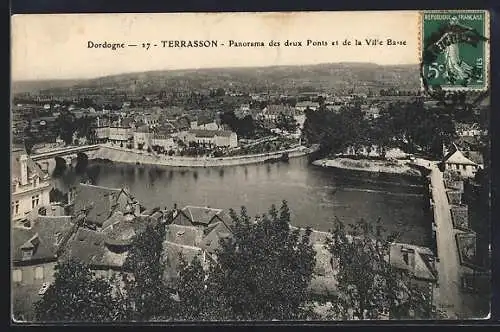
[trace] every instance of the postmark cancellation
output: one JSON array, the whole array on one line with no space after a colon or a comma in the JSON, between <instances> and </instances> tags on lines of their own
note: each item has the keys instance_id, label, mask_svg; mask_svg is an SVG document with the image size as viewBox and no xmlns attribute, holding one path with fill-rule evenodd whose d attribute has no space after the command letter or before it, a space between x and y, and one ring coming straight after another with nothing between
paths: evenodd
<instances>
[{"instance_id":1,"label":"postmark cancellation","mask_svg":"<svg viewBox=\"0 0 500 332\"><path fill-rule=\"evenodd\" d=\"M489 87L489 12L485 10L457 10L435 11L421 11L420 32L420 47L422 88L426 90L465 91L486 91Z\"/></svg>"}]
</instances>

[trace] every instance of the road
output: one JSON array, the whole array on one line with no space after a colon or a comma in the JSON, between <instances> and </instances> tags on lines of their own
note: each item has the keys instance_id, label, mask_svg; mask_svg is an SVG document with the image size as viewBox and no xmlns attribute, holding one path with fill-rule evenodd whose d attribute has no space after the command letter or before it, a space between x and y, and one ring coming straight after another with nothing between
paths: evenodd
<instances>
[{"instance_id":1,"label":"road","mask_svg":"<svg viewBox=\"0 0 500 332\"><path fill-rule=\"evenodd\" d=\"M435 290L435 297L437 306L447 312L449 319L459 318L464 314L463 305L463 300L461 292L460 265L458 250L455 239L455 231L453 226L450 208L447 197L443 179L443 173L440 171L435 163L431 163L431 177L432 193L434 204L434 218L436 225L437 254L439 259L437 263L438 277L438 286Z\"/></svg>"}]
</instances>

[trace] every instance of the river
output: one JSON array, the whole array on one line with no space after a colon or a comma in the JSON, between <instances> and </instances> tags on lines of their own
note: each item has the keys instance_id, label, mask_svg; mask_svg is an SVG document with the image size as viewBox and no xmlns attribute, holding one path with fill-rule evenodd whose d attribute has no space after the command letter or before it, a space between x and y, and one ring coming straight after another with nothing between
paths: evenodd
<instances>
[{"instance_id":1,"label":"river","mask_svg":"<svg viewBox=\"0 0 500 332\"><path fill-rule=\"evenodd\" d=\"M287 200L292 214L292 224L299 226L308 226L327 232L336 216L348 225L362 218L374 224L379 218L388 235L393 232L400 234L397 241L430 247L431 235L430 219L425 204L424 187L420 179L406 179L396 176L384 180L371 178L363 175L310 165L305 157L291 159L289 163L259 164L218 168L200 168L192 169L111 163L99 161L91 161L88 172L96 185L118 188L126 186L145 207L173 207L174 203L181 207L188 205L200 205L226 209L233 208L239 210L242 205L246 207L250 216L266 212L273 203L279 207L282 200ZM70 170L61 178L54 180L56 187L64 190L80 179Z\"/></svg>"}]
</instances>

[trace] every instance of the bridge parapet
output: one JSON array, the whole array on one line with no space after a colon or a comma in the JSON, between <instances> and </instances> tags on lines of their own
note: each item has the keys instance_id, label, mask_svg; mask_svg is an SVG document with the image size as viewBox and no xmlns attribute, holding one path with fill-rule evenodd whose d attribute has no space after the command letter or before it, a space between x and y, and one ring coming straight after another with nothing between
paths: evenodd
<instances>
[{"instance_id":1,"label":"bridge parapet","mask_svg":"<svg viewBox=\"0 0 500 332\"><path fill-rule=\"evenodd\" d=\"M96 145L78 146L55 150L43 153L31 155L31 160L38 161L50 159L57 157L64 157L68 155L76 155L80 152L87 152L97 150L101 147L97 143Z\"/></svg>"}]
</instances>

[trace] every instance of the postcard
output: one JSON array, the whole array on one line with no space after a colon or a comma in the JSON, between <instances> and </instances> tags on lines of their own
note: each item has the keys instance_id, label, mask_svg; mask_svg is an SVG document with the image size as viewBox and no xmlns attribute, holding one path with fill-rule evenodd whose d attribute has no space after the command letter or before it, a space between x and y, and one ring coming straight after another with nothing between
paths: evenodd
<instances>
[{"instance_id":1,"label":"postcard","mask_svg":"<svg viewBox=\"0 0 500 332\"><path fill-rule=\"evenodd\" d=\"M487 10L425 10L401 11L123 14L37 14L12 16L11 170L11 315L13 323L88 323L244 321L261 322L284 321L442 320L487 319L490 315L491 283L490 190L490 18Z\"/></svg>"}]
</instances>

